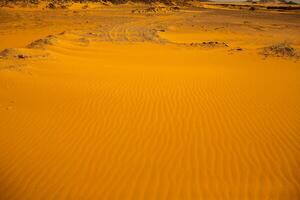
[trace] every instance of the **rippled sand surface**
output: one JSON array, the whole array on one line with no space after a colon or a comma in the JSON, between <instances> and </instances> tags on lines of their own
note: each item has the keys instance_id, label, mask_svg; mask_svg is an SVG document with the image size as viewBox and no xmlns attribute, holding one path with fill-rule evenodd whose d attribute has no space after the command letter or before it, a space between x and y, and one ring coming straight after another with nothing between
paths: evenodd
<instances>
[{"instance_id":1,"label":"rippled sand surface","mask_svg":"<svg viewBox=\"0 0 300 200\"><path fill-rule=\"evenodd\" d=\"M288 43L298 52L300 44L300 15L296 13L253 12L246 10L232 10L193 8L147 10L144 5L91 6L87 9L72 8L54 10L34 8L0 8L0 129L0 200L43 199L100 199L104 200L123 199L205 200L210 199L266 199L295 200L300 198L300 68L297 56L279 57L262 53L264 47L284 42Z\"/></svg>"}]
</instances>

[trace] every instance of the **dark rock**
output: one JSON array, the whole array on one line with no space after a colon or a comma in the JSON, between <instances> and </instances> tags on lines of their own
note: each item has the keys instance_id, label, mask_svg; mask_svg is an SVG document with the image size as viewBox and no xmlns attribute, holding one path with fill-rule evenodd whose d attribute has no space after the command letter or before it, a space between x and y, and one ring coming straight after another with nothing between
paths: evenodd
<instances>
[{"instance_id":1,"label":"dark rock","mask_svg":"<svg viewBox=\"0 0 300 200\"><path fill-rule=\"evenodd\" d=\"M29 57L23 54L19 54L19 55L16 56L20 59L24 59Z\"/></svg>"},{"instance_id":2,"label":"dark rock","mask_svg":"<svg viewBox=\"0 0 300 200\"><path fill-rule=\"evenodd\" d=\"M47 6L47 8L54 9L56 8L56 5L53 3L49 3Z\"/></svg>"}]
</instances>

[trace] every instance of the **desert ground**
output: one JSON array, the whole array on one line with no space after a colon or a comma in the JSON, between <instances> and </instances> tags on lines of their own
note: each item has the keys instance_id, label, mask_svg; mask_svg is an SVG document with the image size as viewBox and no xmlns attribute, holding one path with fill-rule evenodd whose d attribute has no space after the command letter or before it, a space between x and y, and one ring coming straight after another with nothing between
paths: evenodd
<instances>
[{"instance_id":1,"label":"desert ground","mask_svg":"<svg viewBox=\"0 0 300 200\"><path fill-rule=\"evenodd\" d=\"M137 200L240 200L249 199L296 200L300 198L300 28L300 12L296 5L290 9L243 4L238 6L192 2L187 5L169 6L158 4L129 3L117 5L106 3L76 3L65 6L42 4L29 6L15 5L1 6L0 14L0 200L66 199Z\"/></svg>"}]
</instances>

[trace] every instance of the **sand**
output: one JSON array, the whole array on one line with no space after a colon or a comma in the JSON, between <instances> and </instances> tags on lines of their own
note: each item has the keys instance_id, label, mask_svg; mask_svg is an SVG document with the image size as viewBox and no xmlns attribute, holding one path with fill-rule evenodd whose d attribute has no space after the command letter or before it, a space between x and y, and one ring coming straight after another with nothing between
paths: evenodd
<instances>
[{"instance_id":1,"label":"sand","mask_svg":"<svg viewBox=\"0 0 300 200\"><path fill-rule=\"evenodd\" d=\"M300 69L297 55L300 44L300 14L293 12L253 12L246 10L229 10L205 8L151 9L147 13L147 6L129 4L114 6L91 6L86 9L80 9L0 8L0 52L0 61L0 200L17 199L100 199L104 200L123 199L170 199L174 200L241 199L299 199L300 195L300 75ZM264 48L285 42L293 48L296 54L264 54Z\"/></svg>"}]
</instances>

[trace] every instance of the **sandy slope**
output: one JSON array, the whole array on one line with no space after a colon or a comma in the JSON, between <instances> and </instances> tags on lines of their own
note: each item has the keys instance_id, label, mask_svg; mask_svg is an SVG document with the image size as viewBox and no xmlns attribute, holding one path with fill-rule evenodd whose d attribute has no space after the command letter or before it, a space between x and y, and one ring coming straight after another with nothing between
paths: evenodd
<instances>
[{"instance_id":1,"label":"sandy slope","mask_svg":"<svg viewBox=\"0 0 300 200\"><path fill-rule=\"evenodd\" d=\"M120 6L75 12L65 11L34 11L31 15L41 19L39 24L24 11L2 10L2 12L23 16L24 28L14 29L9 22L0 25L12 28L2 32L0 37L8 46L2 44L1 48L24 47L22 39L19 44L13 38L22 33L42 27L40 33L57 34L34 43L27 48L9 49L0 62L0 199L205 199L298 199L300 195L299 151L300 145L300 95L299 62L294 58L265 58L258 53L263 46L288 40L297 48L299 44L299 15L261 13L256 15L246 12L204 10L189 10L158 15L131 14L132 6ZM202 45L203 41L219 41L216 45ZM79 15L78 22L74 24L74 15ZM24 38L35 37L33 32ZM237 51L237 46L244 50Z\"/></svg>"}]
</instances>

